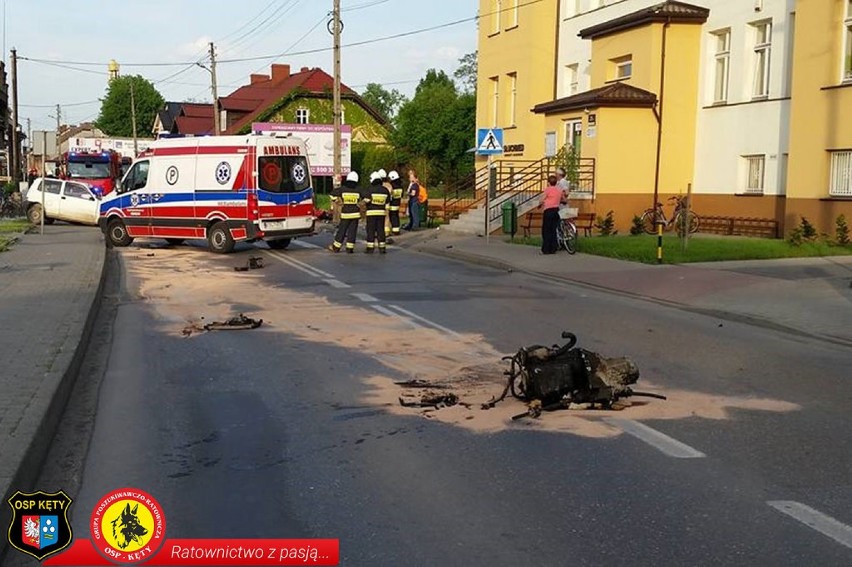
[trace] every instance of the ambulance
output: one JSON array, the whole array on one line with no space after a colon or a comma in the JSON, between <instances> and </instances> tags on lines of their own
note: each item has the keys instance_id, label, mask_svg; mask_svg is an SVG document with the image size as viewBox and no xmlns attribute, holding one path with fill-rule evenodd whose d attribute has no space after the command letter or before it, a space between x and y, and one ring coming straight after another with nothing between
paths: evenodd
<instances>
[{"instance_id":1,"label":"ambulance","mask_svg":"<svg viewBox=\"0 0 852 567\"><path fill-rule=\"evenodd\" d=\"M254 242L262 239L273 249L285 249L294 237L314 235L314 198L305 143L301 139L282 134L197 137L157 140L135 160L116 190L103 198L99 208L99 226L112 246L127 246L136 238L161 238L177 245L188 239L206 239L210 250L219 253L230 253L237 242Z\"/></svg>"}]
</instances>

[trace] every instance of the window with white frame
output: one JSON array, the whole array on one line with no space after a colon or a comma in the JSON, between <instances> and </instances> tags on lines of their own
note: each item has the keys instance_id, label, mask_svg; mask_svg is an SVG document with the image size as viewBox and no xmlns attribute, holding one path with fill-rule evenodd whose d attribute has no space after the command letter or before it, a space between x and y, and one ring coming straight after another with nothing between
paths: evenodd
<instances>
[{"instance_id":1,"label":"window with white frame","mask_svg":"<svg viewBox=\"0 0 852 567\"><path fill-rule=\"evenodd\" d=\"M843 33L844 37L843 65L842 80L845 82L852 82L852 0L847 0L846 10Z\"/></svg>"},{"instance_id":2,"label":"window with white frame","mask_svg":"<svg viewBox=\"0 0 852 567\"><path fill-rule=\"evenodd\" d=\"M772 25L771 21L764 21L752 24L754 35L754 80L752 96L755 98L765 97L769 96L770 63L771 45Z\"/></svg>"},{"instance_id":3,"label":"window with white frame","mask_svg":"<svg viewBox=\"0 0 852 567\"><path fill-rule=\"evenodd\" d=\"M519 0L511 0L512 4L511 3L512 8L510 20L509 25L510 27L514 27L519 25L519 10L520 4Z\"/></svg>"},{"instance_id":4,"label":"window with white frame","mask_svg":"<svg viewBox=\"0 0 852 567\"><path fill-rule=\"evenodd\" d=\"M579 64L575 63L574 64L566 65L564 79L564 90L565 96L571 96L579 92Z\"/></svg>"},{"instance_id":5,"label":"window with white frame","mask_svg":"<svg viewBox=\"0 0 852 567\"><path fill-rule=\"evenodd\" d=\"M745 192L749 194L763 194L764 188L765 155L751 155L749 156L744 156L746 163L746 177Z\"/></svg>"},{"instance_id":6,"label":"window with white frame","mask_svg":"<svg viewBox=\"0 0 852 567\"><path fill-rule=\"evenodd\" d=\"M829 195L839 197L852 197L852 150L846 150L842 151L834 151L830 152L831 159Z\"/></svg>"},{"instance_id":7,"label":"window with white frame","mask_svg":"<svg viewBox=\"0 0 852 567\"><path fill-rule=\"evenodd\" d=\"M494 0L492 3L492 33L499 33L501 26L501 22L502 0Z\"/></svg>"},{"instance_id":8,"label":"window with white frame","mask_svg":"<svg viewBox=\"0 0 852 567\"><path fill-rule=\"evenodd\" d=\"M632 75L632 56L626 56L611 60L614 65L614 80L620 80L629 79Z\"/></svg>"},{"instance_id":9,"label":"window with white frame","mask_svg":"<svg viewBox=\"0 0 852 567\"><path fill-rule=\"evenodd\" d=\"M731 38L730 29L717 31L712 34L715 44L715 65L714 90L713 103L726 103L728 95L729 72L730 66L730 42Z\"/></svg>"},{"instance_id":10,"label":"window with white frame","mask_svg":"<svg viewBox=\"0 0 852 567\"><path fill-rule=\"evenodd\" d=\"M492 124L495 128L498 124L499 102L499 77L493 77L490 79L492 90Z\"/></svg>"},{"instance_id":11,"label":"window with white frame","mask_svg":"<svg viewBox=\"0 0 852 567\"><path fill-rule=\"evenodd\" d=\"M507 124L510 126L516 126L517 92L517 73L508 73L507 77L509 81L509 98L507 110Z\"/></svg>"},{"instance_id":12,"label":"window with white frame","mask_svg":"<svg viewBox=\"0 0 852 567\"><path fill-rule=\"evenodd\" d=\"M296 124L309 124L310 116L310 110L304 107L301 107L296 110Z\"/></svg>"},{"instance_id":13,"label":"window with white frame","mask_svg":"<svg viewBox=\"0 0 852 567\"><path fill-rule=\"evenodd\" d=\"M562 13L566 18L578 15L578 14L582 13L582 8L581 4L582 0L563 0L563 6Z\"/></svg>"}]
</instances>

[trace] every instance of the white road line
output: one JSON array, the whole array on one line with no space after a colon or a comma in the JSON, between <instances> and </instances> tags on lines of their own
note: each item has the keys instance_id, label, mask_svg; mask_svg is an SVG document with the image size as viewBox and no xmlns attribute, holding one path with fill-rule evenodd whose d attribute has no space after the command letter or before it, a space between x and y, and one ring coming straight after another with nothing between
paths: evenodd
<instances>
[{"instance_id":1,"label":"white road line","mask_svg":"<svg viewBox=\"0 0 852 567\"><path fill-rule=\"evenodd\" d=\"M464 337L458 333L450 329L432 321L416 314L397 305L390 305L390 307L410 317L418 320L434 328L452 336L460 340L464 340Z\"/></svg>"},{"instance_id":2,"label":"white road line","mask_svg":"<svg viewBox=\"0 0 852 567\"><path fill-rule=\"evenodd\" d=\"M414 321L395 312L382 306L376 305L372 305L372 308L379 312L388 316L393 317L402 321L416 328L423 328L422 326Z\"/></svg>"},{"instance_id":3,"label":"white road line","mask_svg":"<svg viewBox=\"0 0 852 567\"><path fill-rule=\"evenodd\" d=\"M626 433L631 435L651 445L670 457L679 458L702 458L707 456L705 454L644 424L632 420L616 418L604 418L603 421L609 424L619 428Z\"/></svg>"},{"instance_id":4,"label":"white road line","mask_svg":"<svg viewBox=\"0 0 852 567\"><path fill-rule=\"evenodd\" d=\"M845 546L852 549L852 527L851 527L804 504L794 501L768 501L767 504L778 511L785 514Z\"/></svg>"},{"instance_id":5,"label":"white road line","mask_svg":"<svg viewBox=\"0 0 852 567\"><path fill-rule=\"evenodd\" d=\"M303 241L298 239L294 239L291 244L301 248L312 249L320 249L324 247L312 243Z\"/></svg>"},{"instance_id":6,"label":"white road line","mask_svg":"<svg viewBox=\"0 0 852 567\"><path fill-rule=\"evenodd\" d=\"M314 271L301 266L291 261L291 260L278 255L278 254L270 252L270 255L275 259L287 265L310 275L316 278L321 278L322 276Z\"/></svg>"},{"instance_id":7,"label":"white road line","mask_svg":"<svg viewBox=\"0 0 852 567\"><path fill-rule=\"evenodd\" d=\"M324 281L329 285L335 288L340 289L346 289L352 287L345 283L335 279L325 279Z\"/></svg>"},{"instance_id":8,"label":"white road line","mask_svg":"<svg viewBox=\"0 0 852 567\"><path fill-rule=\"evenodd\" d=\"M353 293L350 295L361 301L367 303L374 303L378 302L378 299L368 294L362 293Z\"/></svg>"},{"instance_id":9,"label":"white road line","mask_svg":"<svg viewBox=\"0 0 852 567\"><path fill-rule=\"evenodd\" d=\"M316 272L325 278L334 279L335 275L321 270L315 267L291 257L286 258L295 263L304 267L312 270Z\"/></svg>"}]
</instances>

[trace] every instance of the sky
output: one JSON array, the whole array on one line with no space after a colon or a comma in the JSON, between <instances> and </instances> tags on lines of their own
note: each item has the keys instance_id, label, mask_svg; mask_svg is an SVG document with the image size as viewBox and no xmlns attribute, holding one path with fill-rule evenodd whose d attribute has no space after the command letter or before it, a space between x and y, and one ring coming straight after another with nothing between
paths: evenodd
<instances>
[{"instance_id":1,"label":"sky","mask_svg":"<svg viewBox=\"0 0 852 567\"><path fill-rule=\"evenodd\" d=\"M122 75L141 75L153 82L167 101L211 102L210 73L194 62L207 63L208 42L216 44L218 92L221 98L247 82L250 73L268 73L271 63L290 64L294 72L303 67L318 67L333 72L332 37L326 28L333 0L158 0L61 2L57 0L1 0L3 55L9 73L10 49L17 49L20 123L25 131L30 117L32 130L56 129L56 103L61 106L62 124L74 124L95 119L106 91L108 61L117 60ZM367 83L375 82L410 96L428 68L445 70L451 77L460 57L476 50L478 0L341 0L342 38L342 82L360 92ZM438 28L396 39L370 40L427 28ZM256 57L251 61L229 61ZM367 44L348 46L361 41Z\"/></svg>"}]
</instances>

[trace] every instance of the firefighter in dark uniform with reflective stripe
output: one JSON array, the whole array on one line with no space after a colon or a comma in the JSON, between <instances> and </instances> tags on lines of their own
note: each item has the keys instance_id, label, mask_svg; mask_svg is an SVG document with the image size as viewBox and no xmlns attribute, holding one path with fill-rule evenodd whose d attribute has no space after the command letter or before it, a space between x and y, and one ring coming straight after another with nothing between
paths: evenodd
<instances>
[{"instance_id":1,"label":"firefighter in dark uniform with reflective stripe","mask_svg":"<svg viewBox=\"0 0 852 567\"><path fill-rule=\"evenodd\" d=\"M390 193L383 183L383 179L378 171L370 175L370 186L364 197L367 201L366 218L366 235L367 244L366 253L373 253L378 240L379 253L386 254L386 240L384 226L385 219L390 201Z\"/></svg>"},{"instance_id":2,"label":"firefighter in dark uniform with reflective stripe","mask_svg":"<svg viewBox=\"0 0 852 567\"><path fill-rule=\"evenodd\" d=\"M398 236L400 233L400 213L401 201L404 191L400 177L397 171L391 171L388 175L391 187L391 193L389 209L389 213L391 228L391 236Z\"/></svg>"},{"instance_id":3,"label":"firefighter in dark uniform with reflective stripe","mask_svg":"<svg viewBox=\"0 0 852 567\"><path fill-rule=\"evenodd\" d=\"M338 188L332 196L332 200L340 203L340 220L333 244L328 247L333 252L340 252L345 241L346 248L348 253L354 253L358 224L361 216L360 205L363 198L362 190L358 186L359 177L357 173L353 171L348 174L342 186Z\"/></svg>"}]
</instances>

